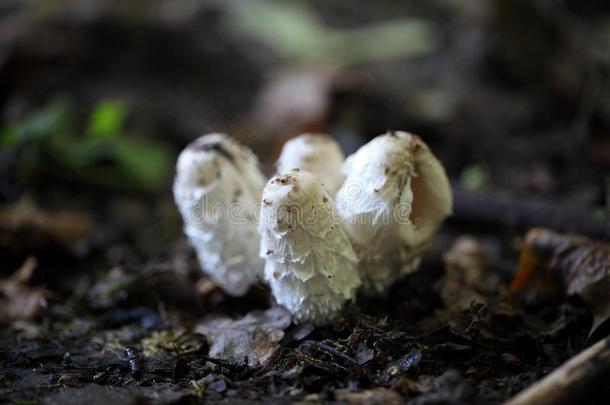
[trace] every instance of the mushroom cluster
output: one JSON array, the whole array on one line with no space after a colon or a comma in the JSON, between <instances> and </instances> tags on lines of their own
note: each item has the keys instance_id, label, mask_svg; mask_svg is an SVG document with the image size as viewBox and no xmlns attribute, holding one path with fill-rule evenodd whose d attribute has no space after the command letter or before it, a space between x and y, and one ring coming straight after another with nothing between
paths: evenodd
<instances>
[{"instance_id":1,"label":"mushroom cluster","mask_svg":"<svg viewBox=\"0 0 610 405\"><path fill-rule=\"evenodd\" d=\"M406 132L392 131L375 138L346 159L337 143L330 136L319 134L303 134L285 143L276 166L278 173L266 183L255 156L250 150L223 134L205 135L194 141L179 156L174 186L174 196L184 221L184 230L197 254L201 266L229 295L244 295L252 284L264 280L270 287L275 300L290 311L296 321L323 324L331 322L360 288L366 294L381 294L396 280L417 268L422 254L442 222L452 211L452 194L444 168L420 138Z\"/></svg>"}]
</instances>

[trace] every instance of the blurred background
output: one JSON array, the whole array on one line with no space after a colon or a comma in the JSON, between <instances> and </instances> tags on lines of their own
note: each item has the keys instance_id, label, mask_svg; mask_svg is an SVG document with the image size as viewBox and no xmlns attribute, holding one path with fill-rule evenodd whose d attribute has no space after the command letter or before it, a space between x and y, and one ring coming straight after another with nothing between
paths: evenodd
<instances>
[{"instance_id":1,"label":"blurred background","mask_svg":"<svg viewBox=\"0 0 610 405\"><path fill-rule=\"evenodd\" d=\"M602 0L447 0L378 1L164 0L1 0L0 9L0 273L6 278L30 258L38 264L29 283L46 285L58 296L95 294L98 281L140 269L169 269L187 273L197 267L181 233L181 222L172 201L171 184L176 156L187 143L205 132L226 132L254 149L269 175L283 141L303 131L331 132L347 153L387 129L404 129L421 135L445 164L456 189L456 211L444 233L470 231L489 236L514 256L521 231L536 224L608 238L608 206L610 199L610 3ZM36 303L29 313L19 301L8 303L23 310L6 309L0 317L20 320L40 313ZM91 305L105 305L97 295Z\"/></svg>"}]
</instances>

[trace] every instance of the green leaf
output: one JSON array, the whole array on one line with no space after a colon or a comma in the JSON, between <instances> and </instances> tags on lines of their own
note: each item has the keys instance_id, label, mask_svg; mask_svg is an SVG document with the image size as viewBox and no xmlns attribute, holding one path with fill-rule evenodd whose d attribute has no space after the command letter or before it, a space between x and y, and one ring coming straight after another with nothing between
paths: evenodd
<instances>
[{"instance_id":1,"label":"green leaf","mask_svg":"<svg viewBox=\"0 0 610 405\"><path fill-rule=\"evenodd\" d=\"M40 110L31 113L23 119L10 124L1 131L0 136L0 143L4 146L33 141L42 141L54 135L64 135L69 132L70 116L70 105L66 99L62 98L57 98L48 105Z\"/></svg>"},{"instance_id":2,"label":"green leaf","mask_svg":"<svg viewBox=\"0 0 610 405\"><path fill-rule=\"evenodd\" d=\"M606 207L598 206L599 207L595 207L592 211L592 215L591 215L594 221L599 223L600 224L607 224L610 219L610 208Z\"/></svg>"},{"instance_id":3,"label":"green leaf","mask_svg":"<svg viewBox=\"0 0 610 405\"><path fill-rule=\"evenodd\" d=\"M17 125L13 123L8 125L0 131L0 147L12 146L16 143L17 129Z\"/></svg>"},{"instance_id":4,"label":"green leaf","mask_svg":"<svg viewBox=\"0 0 610 405\"><path fill-rule=\"evenodd\" d=\"M71 173L75 176L90 183L122 188L133 188L145 191L154 191L165 185L170 173L174 157L164 144L150 140L121 137L106 139L88 139L58 138L53 141L52 150L54 158Z\"/></svg>"},{"instance_id":5,"label":"green leaf","mask_svg":"<svg viewBox=\"0 0 610 405\"><path fill-rule=\"evenodd\" d=\"M124 102L104 100L100 102L96 105L89 118L86 132L89 138L104 139L116 137L122 133L125 121L129 113L129 108Z\"/></svg>"},{"instance_id":6,"label":"green leaf","mask_svg":"<svg viewBox=\"0 0 610 405\"><path fill-rule=\"evenodd\" d=\"M156 190L163 186L166 182L170 173L174 158L165 145L151 140L129 138L117 138L112 141L117 163L128 180L132 181L135 186L141 189L148 190Z\"/></svg>"},{"instance_id":7,"label":"green leaf","mask_svg":"<svg viewBox=\"0 0 610 405\"><path fill-rule=\"evenodd\" d=\"M413 18L407 18L375 24L356 29L335 31L333 36L335 40L336 47L329 56L339 55L346 64L353 64L391 59L396 58L421 55L434 50L438 41L436 33L431 25L422 20Z\"/></svg>"},{"instance_id":8,"label":"green leaf","mask_svg":"<svg viewBox=\"0 0 610 405\"><path fill-rule=\"evenodd\" d=\"M229 23L246 33L255 37L264 42L281 55L293 59L319 59L326 50L326 41L329 39L324 37L324 31L308 8L301 4L293 2L279 2L260 1L246 3L229 9Z\"/></svg>"},{"instance_id":9,"label":"green leaf","mask_svg":"<svg viewBox=\"0 0 610 405\"><path fill-rule=\"evenodd\" d=\"M280 56L293 61L303 63L326 63L344 65L383 60L394 58L419 56L436 48L438 43L436 31L432 25L423 20L415 18L403 18L352 29L336 29L325 25L307 5L299 2L282 0L268 0L247 2L230 8L227 15L228 23L245 34L255 38L267 45Z\"/></svg>"},{"instance_id":10,"label":"green leaf","mask_svg":"<svg viewBox=\"0 0 610 405\"><path fill-rule=\"evenodd\" d=\"M98 103L90 115L85 136L77 136L71 127L70 106L66 99L57 99L45 107L28 115L23 119L8 125L0 131L0 146L10 146L20 143L27 143L30 152L33 171L49 170L62 175L92 184L124 189L136 189L142 191L155 191L166 185L170 174L174 159L172 151L164 144L153 140L120 136L129 110L124 103L112 101L103 101Z\"/></svg>"},{"instance_id":11,"label":"green leaf","mask_svg":"<svg viewBox=\"0 0 610 405\"><path fill-rule=\"evenodd\" d=\"M51 153L56 161L67 168L73 170L82 170L103 161L113 161L115 153L112 146L106 140L98 139L86 139L69 136L54 136L49 142L46 149Z\"/></svg>"}]
</instances>

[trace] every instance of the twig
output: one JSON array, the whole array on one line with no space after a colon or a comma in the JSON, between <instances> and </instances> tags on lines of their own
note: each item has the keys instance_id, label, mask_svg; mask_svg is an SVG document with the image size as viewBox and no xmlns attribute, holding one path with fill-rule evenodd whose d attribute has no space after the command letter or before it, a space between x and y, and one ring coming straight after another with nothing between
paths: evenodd
<instances>
[{"instance_id":1,"label":"twig","mask_svg":"<svg viewBox=\"0 0 610 405\"><path fill-rule=\"evenodd\" d=\"M338 350L323 342L308 341L304 343L307 343L312 344L327 352L340 358L344 360L351 365L356 365L357 361L346 354Z\"/></svg>"},{"instance_id":2,"label":"twig","mask_svg":"<svg viewBox=\"0 0 610 405\"><path fill-rule=\"evenodd\" d=\"M551 404L555 405L573 403L579 400L583 400L590 396L593 396L601 390L602 386L607 384L610 374L610 336L602 340L582 352L533 385L523 391L506 403L506 405L518 405L535 404L540 405Z\"/></svg>"},{"instance_id":3,"label":"twig","mask_svg":"<svg viewBox=\"0 0 610 405\"><path fill-rule=\"evenodd\" d=\"M452 187L454 196L454 215L452 221L471 224L496 229L500 227L514 228L520 230L524 230L534 227L544 227L563 232L577 233L600 239L610 239L610 224L595 220L587 213L565 207L559 206L555 203L538 200L520 198L507 194L487 192L477 192L466 190L454 184Z\"/></svg>"}]
</instances>

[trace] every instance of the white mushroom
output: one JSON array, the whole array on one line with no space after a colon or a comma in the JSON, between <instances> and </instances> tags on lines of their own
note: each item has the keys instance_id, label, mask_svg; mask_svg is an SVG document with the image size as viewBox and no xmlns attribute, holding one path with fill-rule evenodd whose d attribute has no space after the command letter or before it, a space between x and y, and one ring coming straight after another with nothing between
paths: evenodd
<instances>
[{"instance_id":1,"label":"white mushroom","mask_svg":"<svg viewBox=\"0 0 610 405\"><path fill-rule=\"evenodd\" d=\"M393 131L377 137L363 146L345 161L343 168L347 178L336 197L338 210L354 243L355 249L359 256L361 273L365 290L369 293L381 293L394 281L402 275L412 271L418 266L423 251L427 246L441 223L452 212L452 194L444 168L419 137L405 132Z\"/></svg>"},{"instance_id":2,"label":"white mushroom","mask_svg":"<svg viewBox=\"0 0 610 405\"><path fill-rule=\"evenodd\" d=\"M285 174L296 168L310 172L318 176L328 190L330 194L334 196L341 186L345 177L341 171L341 167L345 159L344 155L339 146L330 136L323 134L311 134L307 133L298 136L287 141L284 145L276 166L279 174Z\"/></svg>"},{"instance_id":3,"label":"white mushroom","mask_svg":"<svg viewBox=\"0 0 610 405\"><path fill-rule=\"evenodd\" d=\"M287 174L275 176L266 185L263 193L259 229L261 236L261 257L265 258L265 277L277 302L285 307L293 314L296 321L323 324L330 322L340 311L346 302L354 297L355 293L361 282L357 269L357 258L345 229L337 215L334 201L316 176L305 171L294 169Z\"/></svg>"},{"instance_id":4,"label":"white mushroom","mask_svg":"<svg viewBox=\"0 0 610 405\"><path fill-rule=\"evenodd\" d=\"M199 138L186 147L178 158L176 175L173 189L175 201L183 218L184 224L184 231L195 250L201 267L230 295L239 296L245 294L249 288L262 274L262 261L258 254L260 237L256 226L261 194L265 183L265 178L259 169L257 158L250 150L223 134L209 134Z\"/></svg>"}]
</instances>

